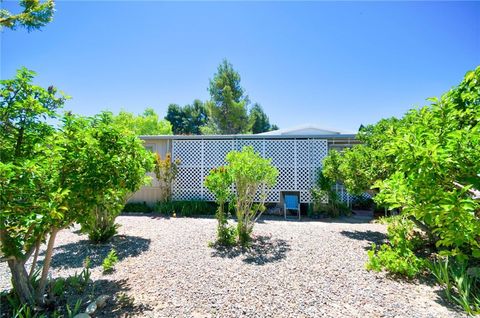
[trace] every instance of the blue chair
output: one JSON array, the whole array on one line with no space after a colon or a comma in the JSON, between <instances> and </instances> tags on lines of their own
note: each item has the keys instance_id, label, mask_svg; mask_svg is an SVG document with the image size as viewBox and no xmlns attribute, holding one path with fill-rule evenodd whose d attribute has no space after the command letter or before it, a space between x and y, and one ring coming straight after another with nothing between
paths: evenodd
<instances>
[{"instance_id":1,"label":"blue chair","mask_svg":"<svg viewBox=\"0 0 480 318\"><path fill-rule=\"evenodd\" d=\"M298 215L298 219L300 219L300 206L299 199L298 195L292 194L285 194L284 197L284 215L286 220L287 218L287 210L296 210Z\"/></svg>"}]
</instances>

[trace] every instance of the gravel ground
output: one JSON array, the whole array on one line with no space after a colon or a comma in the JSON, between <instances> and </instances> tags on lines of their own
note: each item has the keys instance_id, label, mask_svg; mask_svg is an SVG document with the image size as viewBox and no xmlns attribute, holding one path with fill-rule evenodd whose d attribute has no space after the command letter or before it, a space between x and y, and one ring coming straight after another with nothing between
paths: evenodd
<instances>
[{"instance_id":1,"label":"gravel ground","mask_svg":"<svg viewBox=\"0 0 480 318\"><path fill-rule=\"evenodd\" d=\"M267 220L261 221L255 228L256 241L249 251L233 250L218 250L207 246L207 242L214 240L216 220L207 218L164 219L145 216L120 216L117 221L121 224L118 235L111 244L96 247L89 245L85 236L78 235L74 230L65 230L58 234L52 268L52 277L72 275L82 269L82 260L88 255L92 258L92 278L100 283L98 293L117 294L121 291L134 298L134 306L127 310L118 310L108 306L95 317L344 317L464 317L461 313L447 307L440 298L438 288L417 282L396 281L383 274L366 271L364 265L367 259L366 251L372 242L379 242L384 239L385 225L365 223L352 219L332 222ZM112 275L101 275L101 261L112 246L118 251L120 261ZM8 268L5 263L0 263L0 290L10 288Z\"/></svg>"}]
</instances>

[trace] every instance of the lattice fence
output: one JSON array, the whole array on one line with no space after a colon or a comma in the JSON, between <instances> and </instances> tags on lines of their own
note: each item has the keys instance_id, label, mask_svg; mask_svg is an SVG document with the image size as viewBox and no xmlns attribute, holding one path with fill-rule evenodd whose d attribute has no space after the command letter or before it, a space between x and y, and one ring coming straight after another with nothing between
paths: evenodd
<instances>
[{"instance_id":1,"label":"lattice fence","mask_svg":"<svg viewBox=\"0 0 480 318\"><path fill-rule=\"evenodd\" d=\"M327 140L321 139L272 139L224 139L222 140L173 140L172 149L173 159L180 159L179 173L173 185L172 194L174 200L187 200L200 199L212 201L216 198L203 186L204 180L212 168L224 165L226 154L233 149L240 150L245 146L253 146L256 152L266 158L272 158L272 164L280 171L277 183L267 194L267 202L280 202L280 191L300 191L300 201L308 204L311 200L310 190L314 182L316 173L321 167L322 161L328 152Z\"/></svg>"}]
</instances>

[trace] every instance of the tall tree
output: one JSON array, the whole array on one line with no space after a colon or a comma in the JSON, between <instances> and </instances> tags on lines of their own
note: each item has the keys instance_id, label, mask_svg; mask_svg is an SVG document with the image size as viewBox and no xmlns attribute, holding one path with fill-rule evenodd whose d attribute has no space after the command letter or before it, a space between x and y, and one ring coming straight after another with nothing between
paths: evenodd
<instances>
[{"instance_id":1,"label":"tall tree","mask_svg":"<svg viewBox=\"0 0 480 318\"><path fill-rule=\"evenodd\" d=\"M48 0L42 3L38 0L21 0L19 4L23 9L22 13L14 14L4 9L0 9L0 28L3 27L14 29L18 26L23 26L29 31L40 28L52 21L55 8L54 0Z\"/></svg>"},{"instance_id":2,"label":"tall tree","mask_svg":"<svg viewBox=\"0 0 480 318\"><path fill-rule=\"evenodd\" d=\"M247 107L249 100L240 84L241 79L239 74L227 60L223 60L210 82L208 90L212 99L207 104L210 119L214 126L218 127L218 133L223 134L233 134L244 133L248 131L249 126L248 122Z\"/></svg>"},{"instance_id":3,"label":"tall tree","mask_svg":"<svg viewBox=\"0 0 480 318\"><path fill-rule=\"evenodd\" d=\"M172 126L169 121L165 120L159 118L158 114L151 108L146 108L143 114L137 116L132 113L124 111L120 111L118 115L114 116L114 123L124 127L137 135L172 135Z\"/></svg>"},{"instance_id":4,"label":"tall tree","mask_svg":"<svg viewBox=\"0 0 480 318\"><path fill-rule=\"evenodd\" d=\"M201 127L205 125L208 117L206 109L202 101L195 99L192 105L186 105L182 107L176 104L170 104L168 107L167 114L165 118L167 120L172 124L172 129L174 134L184 134L188 135L193 134L201 134Z\"/></svg>"},{"instance_id":5,"label":"tall tree","mask_svg":"<svg viewBox=\"0 0 480 318\"><path fill-rule=\"evenodd\" d=\"M255 103L250 111L249 116L249 120L251 132L254 134L270 131L272 127L270 124L268 116L266 115L261 106L259 103Z\"/></svg>"}]
</instances>

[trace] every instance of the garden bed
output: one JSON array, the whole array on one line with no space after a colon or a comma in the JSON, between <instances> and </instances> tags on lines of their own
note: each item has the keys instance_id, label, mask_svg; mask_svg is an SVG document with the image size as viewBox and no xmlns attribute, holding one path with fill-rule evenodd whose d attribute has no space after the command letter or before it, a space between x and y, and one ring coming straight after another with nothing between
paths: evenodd
<instances>
[{"instance_id":1,"label":"garden bed","mask_svg":"<svg viewBox=\"0 0 480 318\"><path fill-rule=\"evenodd\" d=\"M367 259L366 251L372 242L379 243L384 239L385 226L344 219L340 221L286 221L269 218L256 225L254 232L256 239L248 252L238 249L216 249L208 247L207 243L215 239L216 220L211 218L163 218L150 216L122 216L117 219L120 224L119 234L110 244L95 246L89 244L86 237L68 229L59 233L53 259L52 272L53 277L71 275L82 270L82 263L86 256L91 257L92 279L101 282L94 293L117 295L122 291L134 299L133 304L128 310L120 310L112 300L96 317L169 317L173 316L194 317L329 317L460 317L464 315L444 305L439 294L441 289L417 282L408 282L387 278L384 274L365 271L364 265ZM101 261L114 246L120 259L113 274L102 275ZM10 288L10 276L6 263L0 263L0 288L4 290Z\"/></svg>"}]
</instances>

